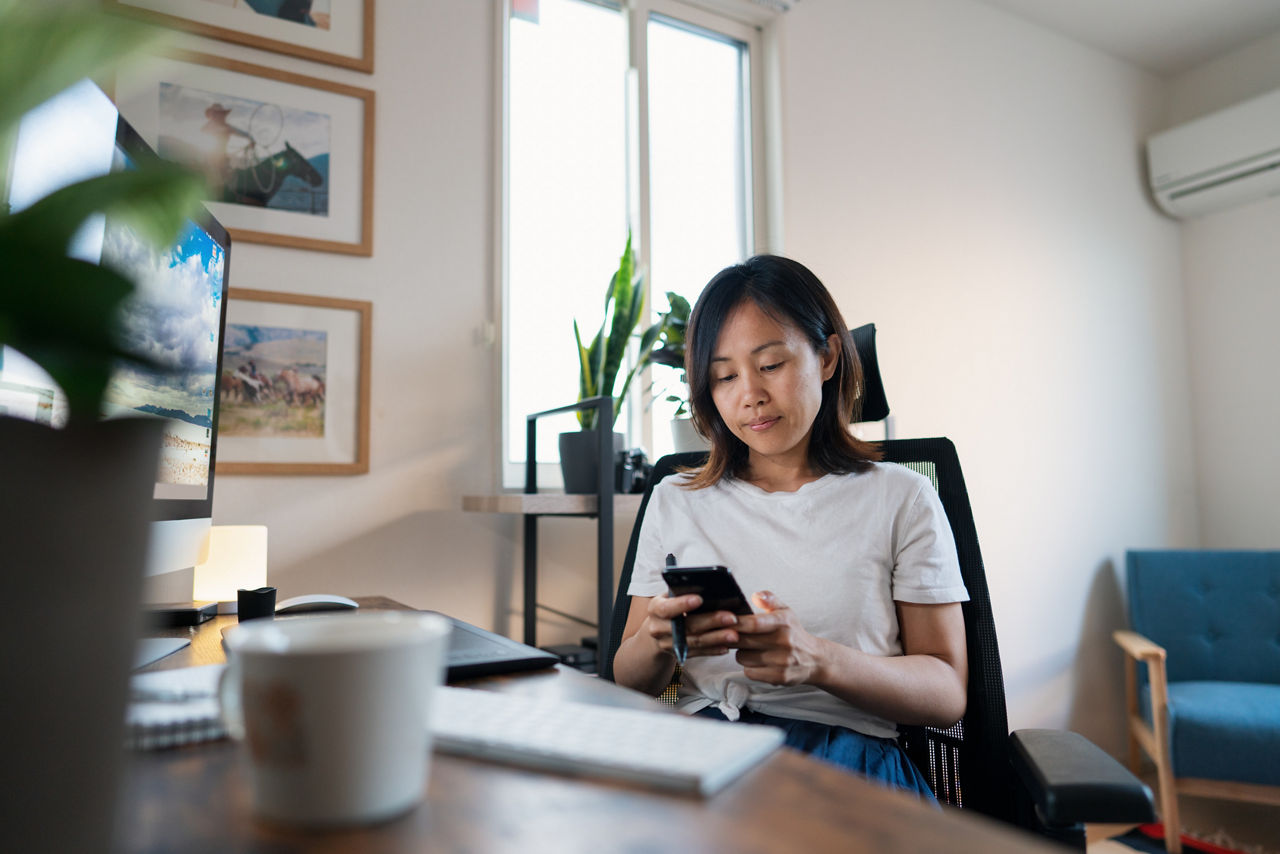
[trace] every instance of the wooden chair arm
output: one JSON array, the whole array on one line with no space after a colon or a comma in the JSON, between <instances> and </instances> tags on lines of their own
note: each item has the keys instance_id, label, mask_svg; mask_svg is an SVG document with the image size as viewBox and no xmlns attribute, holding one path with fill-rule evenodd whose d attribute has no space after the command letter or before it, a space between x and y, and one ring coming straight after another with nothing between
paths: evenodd
<instances>
[{"instance_id":1,"label":"wooden chair arm","mask_svg":"<svg viewBox=\"0 0 1280 854\"><path fill-rule=\"evenodd\" d=\"M1169 740L1168 691L1165 649L1137 632L1125 630L1113 631L1113 638L1125 653L1124 668L1129 760L1130 770L1136 773L1141 768L1141 751L1145 751L1155 761L1160 782L1162 816L1176 815ZM1148 712L1143 714L1138 687L1138 662L1146 663L1149 682Z\"/></svg>"},{"instance_id":2,"label":"wooden chair arm","mask_svg":"<svg viewBox=\"0 0 1280 854\"><path fill-rule=\"evenodd\" d=\"M1145 661L1149 664L1156 664L1163 665L1166 658L1166 650L1162 647L1143 636L1135 632L1127 630L1115 630L1113 634L1113 638L1126 654L1137 660Z\"/></svg>"}]
</instances>

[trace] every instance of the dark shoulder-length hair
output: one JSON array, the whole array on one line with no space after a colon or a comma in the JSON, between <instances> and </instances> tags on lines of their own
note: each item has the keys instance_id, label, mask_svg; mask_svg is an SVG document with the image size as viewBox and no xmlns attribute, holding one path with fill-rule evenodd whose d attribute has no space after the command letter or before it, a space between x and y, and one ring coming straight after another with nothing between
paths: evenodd
<instances>
[{"instance_id":1,"label":"dark shoulder-length hair","mask_svg":"<svg viewBox=\"0 0 1280 854\"><path fill-rule=\"evenodd\" d=\"M808 450L810 467L821 474L861 472L882 456L877 446L854 437L848 429L860 410L863 386L861 367L847 325L827 289L809 269L794 260L774 255L759 255L717 273L702 291L690 316L686 333L686 371L694 427L712 444L708 461L684 484L690 488L706 488L726 477L743 478L748 466L748 448L722 421L712 397L711 363L721 330L731 311L748 300L778 322L796 327L820 356L829 352L829 335L837 335L842 343L835 373L823 384L821 404L814 423Z\"/></svg>"}]
</instances>

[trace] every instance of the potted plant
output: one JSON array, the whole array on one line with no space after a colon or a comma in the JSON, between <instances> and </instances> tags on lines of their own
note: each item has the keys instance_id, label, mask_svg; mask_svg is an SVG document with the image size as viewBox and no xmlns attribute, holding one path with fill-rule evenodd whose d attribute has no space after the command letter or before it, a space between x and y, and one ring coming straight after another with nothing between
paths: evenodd
<instances>
[{"instance_id":1,"label":"potted plant","mask_svg":"<svg viewBox=\"0 0 1280 854\"><path fill-rule=\"evenodd\" d=\"M92 179L59 190L15 213L0 208L0 341L31 358L54 378L67 398L69 415L64 430L11 417L0 417L0 527L7 597L15 603L0 630L0 683L9 686L11 700L0 705L0 730L10 777L20 782L0 805L0 825L12 850L109 850L122 761L123 718L129 671L140 618L140 596L160 439L159 423L142 419L98 420L101 399L114 361L121 356L112 333L118 305L132 292L132 284L111 270L67 257L68 242L88 217L99 212L124 217L150 238L169 241L201 192L200 179L174 167L160 164ZM155 36L148 28L100 12L96 4L0 0L0 142L11 139L21 115L84 77L101 72ZM67 804L75 804L76 820L64 821Z\"/></svg>"},{"instance_id":2,"label":"potted plant","mask_svg":"<svg viewBox=\"0 0 1280 854\"><path fill-rule=\"evenodd\" d=\"M577 320L573 324L579 359L579 401L599 396L611 396L613 400L613 421L617 418L635 376L649 364L654 346L665 325L661 319L640 333L637 355L618 386L619 375L631 340L645 313L644 274L636 269L629 231L625 248L605 292L604 319L597 332L588 343L584 343ZM581 430L559 434L559 451L566 492L591 493L597 490L599 459L597 430L613 427L598 424L595 409L578 412ZM625 436L614 432L614 456L623 451Z\"/></svg>"},{"instance_id":3,"label":"potted plant","mask_svg":"<svg viewBox=\"0 0 1280 854\"><path fill-rule=\"evenodd\" d=\"M651 362L667 366L679 370L679 392L666 394L665 401L678 405L670 423L674 452L705 450L709 447L705 439L698 434L689 415L688 387L685 371L685 337L691 309L689 301L676 293L668 291L666 295L670 308L661 316L663 325L657 348L652 352Z\"/></svg>"}]
</instances>

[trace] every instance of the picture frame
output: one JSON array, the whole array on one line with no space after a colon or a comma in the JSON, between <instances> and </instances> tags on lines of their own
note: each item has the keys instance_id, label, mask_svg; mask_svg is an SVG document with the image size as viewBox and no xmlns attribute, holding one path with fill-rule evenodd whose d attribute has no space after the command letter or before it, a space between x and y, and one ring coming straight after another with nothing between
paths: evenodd
<instances>
[{"instance_id":1,"label":"picture frame","mask_svg":"<svg viewBox=\"0 0 1280 854\"><path fill-rule=\"evenodd\" d=\"M307 11L306 20L288 20L280 4L262 3L251 4L248 0L104 0L105 7L114 12L209 37L367 73L373 73L374 64L375 0L316 0L328 10L324 13Z\"/></svg>"},{"instance_id":2,"label":"picture frame","mask_svg":"<svg viewBox=\"0 0 1280 854\"><path fill-rule=\"evenodd\" d=\"M372 302L233 287L229 289L222 372L219 378L219 413L215 471L219 475L351 475L369 472L369 450Z\"/></svg>"},{"instance_id":3,"label":"picture frame","mask_svg":"<svg viewBox=\"0 0 1280 854\"><path fill-rule=\"evenodd\" d=\"M183 162L207 174L211 197L205 204L236 241L366 256L372 255L375 93L370 90L203 53L181 51L142 58L116 73L113 96L122 114L162 158Z\"/></svg>"}]
</instances>

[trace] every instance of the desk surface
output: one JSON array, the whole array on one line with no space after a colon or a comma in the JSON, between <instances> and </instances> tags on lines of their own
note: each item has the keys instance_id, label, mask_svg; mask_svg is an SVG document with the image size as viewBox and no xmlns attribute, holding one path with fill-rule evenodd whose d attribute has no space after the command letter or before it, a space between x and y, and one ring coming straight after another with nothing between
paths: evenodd
<instances>
[{"instance_id":1,"label":"desk surface","mask_svg":"<svg viewBox=\"0 0 1280 854\"><path fill-rule=\"evenodd\" d=\"M234 744L224 741L131 755L121 827L125 851L350 852L459 852L684 851L772 852L783 851L902 852L945 851L957 854L1031 854L1061 850L983 817L935 809L789 750L782 750L711 799L663 793L624 784L545 774L455 756L432 755L427 800L410 814L376 827L320 833L274 827L251 817L247 787ZM663 710L653 699L558 665L554 670L473 682L480 688ZM157 663L154 668L221 662L220 630L236 619L221 617L193 630L172 630L168 634L192 634L193 645ZM361 599L365 607L397 607L390 599Z\"/></svg>"}]
</instances>

